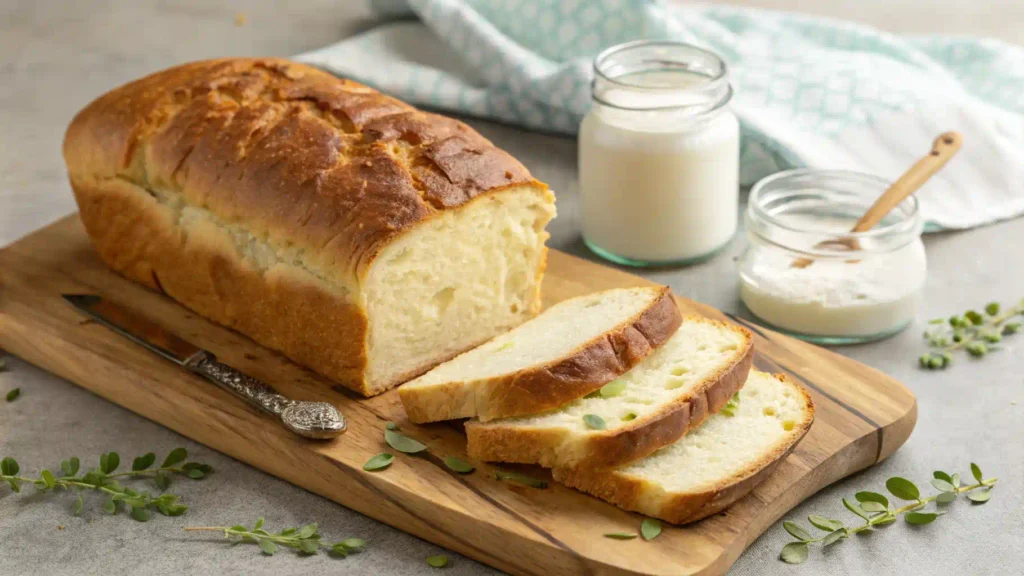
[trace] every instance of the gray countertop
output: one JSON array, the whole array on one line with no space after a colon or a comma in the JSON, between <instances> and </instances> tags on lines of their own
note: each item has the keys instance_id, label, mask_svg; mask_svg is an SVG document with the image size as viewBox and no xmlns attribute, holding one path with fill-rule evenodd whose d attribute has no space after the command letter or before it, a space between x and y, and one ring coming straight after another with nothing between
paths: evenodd
<instances>
[{"instance_id":1,"label":"gray countertop","mask_svg":"<svg viewBox=\"0 0 1024 576\"><path fill-rule=\"evenodd\" d=\"M0 374L0 393L20 386L23 395L13 403L0 405L0 455L17 457L23 469L35 471L75 454L91 466L100 453L116 449L124 458L185 445L193 457L214 465L216 473L202 482L180 480L175 488L193 508L182 518L157 517L145 524L103 514L100 499L87 498L82 517L71 516L72 496L48 497L0 489L0 571L4 574L158 573L299 574L321 571L396 575L428 573L424 557L442 552L438 547L388 527L212 451L15 358L7 357L8 370ZM368 26L362 3L322 0L280 3L131 0L99 2L0 0L0 246L75 210L59 153L62 134L73 114L95 96L130 79L187 60L226 55L290 55L338 40ZM909 442L885 462L820 492L793 511L792 518L814 514L847 519L840 497L865 489L879 490L888 476L901 475L925 484L934 469L955 469L966 475L971 460L1001 481L990 503L980 507L957 502L949 514L930 526L915 528L901 523L821 552L815 550L807 565L792 568L776 559L788 537L778 525L771 528L742 555L733 569L735 574L897 574L1019 574L1024 561L1024 335L982 362L962 360L951 370L934 373L919 371L914 360L923 351L920 323L886 342L839 349L840 353L887 372L907 384L919 398L919 422ZM930 269L922 317L945 316L992 301L1015 302L1024 296L1024 220L1020 219L966 232L930 235L926 240ZM992 34L1024 42L1023 7L990 0L946 0L935 5L924 0L860 1L853 17L896 30ZM482 121L468 122L519 159L558 193L560 217L552 224L551 246L590 258L579 238L574 140L528 133ZM341 560L283 553L267 559L251 546L228 547L215 536L186 535L182 526L250 523L261 515L271 528L317 521L328 539L358 536L370 541L367 552ZM725 253L700 266L644 274L685 296L739 314L734 260L745 244L739 236ZM793 0L753 0L744 3L843 15L842 6ZM449 574L488 574L496 571L450 552Z\"/></svg>"}]
</instances>

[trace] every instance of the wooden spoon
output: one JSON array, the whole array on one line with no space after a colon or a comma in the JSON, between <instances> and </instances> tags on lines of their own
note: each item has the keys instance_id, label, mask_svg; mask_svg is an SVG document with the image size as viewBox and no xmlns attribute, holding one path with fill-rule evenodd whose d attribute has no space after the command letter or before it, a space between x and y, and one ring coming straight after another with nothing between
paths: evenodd
<instances>
[{"instance_id":1,"label":"wooden spoon","mask_svg":"<svg viewBox=\"0 0 1024 576\"><path fill-rule=\"evenodd\" d=\"M959 150L962 144L962 136L957 132L948 132L940 135L934 140L930 153L919 160L885 191L856 223L850 232L857 233L868 231L880 222L891 210L916 191L946 164ZM842 237L818 243L814 248L833 247L847 248L851 250L860 250L860 244L856 237ZM812 264L813 259L799 258L792 262L791 267L804 268Z\"/></svg>"}]
</instances>

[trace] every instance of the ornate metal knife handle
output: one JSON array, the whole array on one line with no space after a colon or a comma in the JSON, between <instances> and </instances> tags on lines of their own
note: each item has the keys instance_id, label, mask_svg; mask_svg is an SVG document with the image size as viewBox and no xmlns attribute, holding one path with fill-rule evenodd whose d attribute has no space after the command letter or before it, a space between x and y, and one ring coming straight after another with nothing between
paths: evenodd
<instances>
[{"instance_id":1,"label":"ornate metal knife handle","mask_svg":"<svg viewBox=\"0 0 1024 576\"><path fill-rule=\"evenodd\" d=\"M336 407L326 402L297 401L286 398L264 382L240 372L229 366L217 361L213 354L203 351L192 356L185 362L185 366L195 373L232 392L268 414L278 417L286 428L304 437L314 439L330 439L338 436L346 431L346 420Z\"/></svg>"}]
</instances>

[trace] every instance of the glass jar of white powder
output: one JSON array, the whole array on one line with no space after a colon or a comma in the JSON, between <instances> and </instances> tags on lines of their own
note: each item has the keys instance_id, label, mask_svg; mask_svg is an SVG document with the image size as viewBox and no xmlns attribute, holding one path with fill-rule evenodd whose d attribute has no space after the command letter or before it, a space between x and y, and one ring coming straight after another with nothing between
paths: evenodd
<instances>
[{"instance_id":1,"label":"glass jar of white powder","mask_svg":"<svg viewBox=\"0 0 1024 576\"><path fill-rule=\"evenodd\" d=\"M583 239L594 252L621 265L646 266L692 263L708 257L731 241L738 224L739 122L728 106L732 93L725 63L715 54L682 42L642 41L614 46L595 59L591 109L581 124L578 143Z\"/></svg>"},{"instance_id":2,"label":"glass jar of white powder","mask_svg":"<svg viewBox=\"0 0 1024 576\"><path fill-rule=\"evenodd\" d=\"M916 315L926 277L926 256L921 238L922 222L917 202L912 196L891 211L880 224L866 232L850 234L850 230L871 204L886 190L890 183L870 175L842 171L792 170L764 178L752 188L745 220L750 244L739 262L741 299L752 313L772 327L809 341L825 344L846 344L863 342L889 337L906 327ZM810 261L809 266L793 266L798 259Z\"/></svg>"}]
</instances>

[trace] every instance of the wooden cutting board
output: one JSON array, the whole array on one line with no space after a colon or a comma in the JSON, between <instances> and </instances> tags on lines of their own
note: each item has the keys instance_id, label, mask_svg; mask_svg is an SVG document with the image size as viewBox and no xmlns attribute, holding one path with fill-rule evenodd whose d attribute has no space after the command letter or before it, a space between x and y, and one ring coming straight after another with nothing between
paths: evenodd
<instances>
[{"instance_id":1,"label":"wooden cutting board","mask_svg":"<svg viewBox=\"0 0 1024 576\"><path fill-rule=\"evenodd\" d=\"M916 420L916 399L903 385L878 371L825 350L776 333L688 300L678 299L684 311L742 323L756 333L756 368L789 374L808 389L817 407L817 419L807 436L764 483L727 511L684 528L667 527L655 542L606 540L604 532L637 531L642 518L554 483L542 490L494 480L489 465L476 462L478 471L465 477L449 471L442 462L445 455L465 456L465 438L458 424L416 426L407 422L395 391L363 400L236 333L205 321L169 299L112 274L96 256L77 217L72 215L0 251L0 347L139 414L224 453L390 525L513 574L717 574L725 572L747 546L791 508L826 485L886 458L908 439ZM349 432L337 440L325 444L302 441L237 399L80 315L60 297L61 293L98 293L141 311L239 369L270 382L289 397L334 402L349 419ZM545 304L603 288L650 284L640 277L552 251L544 286ZM371 456L386 449L382 431L389 420L430 447L425 456L398 455L390 469L369 474L360 468ZM527 469L532 476L549 477L542 469Z\"/></svg>"}]
</instances>

